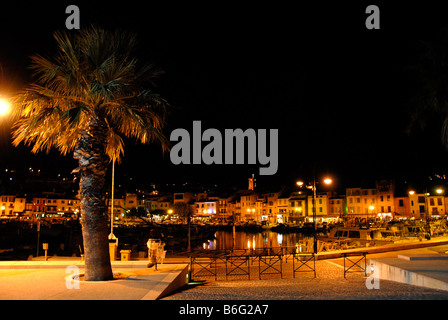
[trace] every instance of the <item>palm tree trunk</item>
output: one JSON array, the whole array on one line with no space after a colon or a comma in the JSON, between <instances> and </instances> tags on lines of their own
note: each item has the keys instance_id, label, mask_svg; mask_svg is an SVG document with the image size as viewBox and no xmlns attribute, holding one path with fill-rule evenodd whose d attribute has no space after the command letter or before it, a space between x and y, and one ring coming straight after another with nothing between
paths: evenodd
<instances>
[{"instance_id":1,"label":"palm tree trunk","mask_svg":"<svg viewBox=\"0 0 448 320\"><path fill-rule=\"evenodd\" d=\"M105 203L105 177L107 168L108 160L105 152L107 127L102 117L95 114L91 118L82 132L80 139L74 151L74 158L79 160L80 186L79 193L81 216L81 221L84 247L85 265L85 280L94 281L111 280L113 277L109 254L108 231L108 218Z\"/></svg>"}]
</instances>

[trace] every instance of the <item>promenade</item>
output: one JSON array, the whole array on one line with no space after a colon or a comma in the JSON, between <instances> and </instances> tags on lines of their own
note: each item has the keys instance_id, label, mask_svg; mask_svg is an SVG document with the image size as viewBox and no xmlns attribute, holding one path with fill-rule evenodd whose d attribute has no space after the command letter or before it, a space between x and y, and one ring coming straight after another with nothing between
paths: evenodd
<instances>
[{"instance_id":1,"label":"promenade","mask_svg":"<svg viewBox=\"0 0 448 320\"><path fill-rule=\"evenodd\" d=\"M366 277L361 273L350 273L344 279L344 263L342 258L316 261L316 278L310 273L305 273L299 276L280 279L276 278L261 280L225 281L208 281L203 285L163 298L163 300L276 300L365 300L448 300L448 291L436 289L388 280L379 279L379 289L367 289L366 284ZM389 259L397 259L399 255L443 255L448 249L448 245L378 253L368 255L368 265L372 260ZM425 262L427 267L423 270L418 266L418 272L429 278L433 277L436 272L438 276L444 275L444 282L448 284L448 260L446 260L442 270L431 268L436 260L430 260ZM408 268L412 268L412 264L408 264Z\"/></svg>"},{"instance_id":2,"label":"promenade","mask_svg":"<svg viewBox=\"0 0 448 320\"><path fill-rule=\"evenodd\" d=\"M71 277L73 269L79 268L79 274L83 273L83 262L74 258L50 257L49 261L0 261L0 300L164 300L289 300L312 299L328 300L349 299L384 300L397 299L424 300L429 299L448 300L448 290L431 288L422 283L418 285L394 281L381 276L379 280L379 289L367 289L365 275L361 273L350 273L344 278L343 258L316 260L316 278L310 273L305 273L292 277L283 278L275 277L259 280L214 281L210 279L203 283L186 285L188 277L188 258L166 258L164 264L158 266L158 271L147 267L147 261L112 261L113 272L121 274L124 278L106 282L90 282L80 281L77 288ZM386 263L390 266L399 261L399 271L406 267L410 274L417 274L425 278L436 278L443 283L448 284L448 261L445 254L448 250L448 244L439 245L435 244L433 246L368 254L367 263ZM441 259L418 260L414 257L430 257L428 256L445 257Z\"/></svg>"},{"instance_id":3,"label":"promenade","mask_svg":"<svg viewBox=\"0 0 448 320\"><path fill-rule=\"evenodd\" d=\"M55 257L45 261L0 261L0 300L155 300L174 291L187 283L188 264L167 264L157 265L157 271L153 268L147 268L148 261L112 261L112 267L114 274L119 275L118 280L93 282L89 281L76 281L76 273L83 275L83 262L79 260L65 259L61 257Z\"/></svg>"}]
</instances>

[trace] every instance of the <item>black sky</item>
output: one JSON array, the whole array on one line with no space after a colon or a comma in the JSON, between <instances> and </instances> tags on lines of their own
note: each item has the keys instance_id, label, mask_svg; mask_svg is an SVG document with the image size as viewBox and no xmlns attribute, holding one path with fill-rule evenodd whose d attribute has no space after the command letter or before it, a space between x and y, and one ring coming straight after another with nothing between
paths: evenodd
<instances>
[{"instance_id":1,"label":"black sky","mask_svg":"<svg viewBox=\"0 0 448 320\"><path fill-rule=\"evenodd\" d=\"M306 4L289 2L238 2L220 1L178 4L174 2L105 2L71 3L59 1L54 3L26 3L2 5L0 24L0 61L4 75L0 83L3 87L19 87L29 80L29 56L36 53L46 55L54 51L53 31L65 28L65 7L70 4L77 4L81 12L81 28L94 24L107 28L120 28L134 30L139 36L141 49L138 53L142 60L154 63L165 71L156 88L173 106L166 133L180 127L192 131L192 120L201 120L203 128L279 129L279 171L274 177L259 177L259 184L292 185L297 178L310 178L314 175L332 174L341 186L356 186L364 181L385 178L408 179L446 172L448 156L440 143L439 132L440 123L431 123L425 131L414 130L410 136L404 132L409 122L410 99L415 90L415 76L406 68L418 61L419 41L434 41L446 20L443 7L423 1L411 4L404 2L376 2L381 11L381 30L367 30L365 26L365 8L372 3L362 1ZM245 187L248 175L258 172L258 166L171 165L168 154L162 157L158 146L140 146L128 141L124 162L117 170L118 175L132 176L140 182L173 182L236 183ZM57 168L69 173L76 164L70 157L58 157L56 152L51 155L30 156L27 148L13 148L10 144L4 122L1 134L0 168L11 166L26 168L32 163L53 170Z\"/></svg>"}]
</instances>

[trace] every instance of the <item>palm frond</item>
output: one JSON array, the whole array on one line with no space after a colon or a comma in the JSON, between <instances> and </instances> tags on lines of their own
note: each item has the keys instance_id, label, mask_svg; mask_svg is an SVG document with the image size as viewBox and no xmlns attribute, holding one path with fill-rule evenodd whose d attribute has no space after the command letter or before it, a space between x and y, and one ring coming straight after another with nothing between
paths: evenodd
<instances>
[{"instance_id":1,"label":"palm frond","mask_svg":"<svg viewBox=\"0 0 448 320\"><path fill-rule=\"evenodd\" d=\"M109 137L108 142L106 148L106 152L111 160L116 161L119 165L124 154L124 142L122 138L112 130L109 130Z\"/></svg>"},{"instance_id":2,"label":"palm frond","mask_svg":"<svg viewBox=\"0 0 448 320\"><path fill-rule=\"evenodd\" d=\"M13 136L13 145L24 144L33 146L32 152L48 151L52 148L58 148L63 155L73 150L82 132L86 130L91 116L102 115L107 125L108 134L105 149L110 158L119 161L125 152L122 136L134 138L143 143L158 141L162 144L163 149L167 151L169 143L163 133L168 103L148 88L162 72L151 65L140 65L133 52L136 47L136 36L120 30L112 32L91 26L76 33L57 32L53 35L57 44L57 52L49 58L38 55L33 55L31 67L37 80L16 97L14 112L16 120Z\"/></svg>"}]
</instances>

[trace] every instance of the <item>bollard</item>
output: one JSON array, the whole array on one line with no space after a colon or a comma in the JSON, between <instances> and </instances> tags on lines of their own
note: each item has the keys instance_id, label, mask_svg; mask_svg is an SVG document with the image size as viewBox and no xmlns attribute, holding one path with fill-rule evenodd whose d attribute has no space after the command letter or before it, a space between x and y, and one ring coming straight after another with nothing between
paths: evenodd
<instances>
[{"instance_id":1,"label":"bollard","mask_svg":"<svg viewBox=\"0 0 448 320\"><path fill-rule=\"evenodd\" d=\"M48 243L43 243L42 245L43 249L45 252L45 261L47 261L47 255L48 247L49 247Z\"/></svg>"},{"instance_id":2,"label":"bollard","mask_svg":"<svg viewBox=\"0 0 448 320\"><path fill-rule=\"evenodd\" d=\"M109 252L111 262L116 260L117 252L117 242L115 241L109 241Z\"/></svg>"},{"instance_id":3,"label":"bollard","mask_svg":"<svg viewBox=\"0 0 448 320\"><path fill-rule=\"evenodd\" d=\"M121 261L129 261L130 259L131 250L120 250L121 257Z\"/></svg>"}]
</instances>

